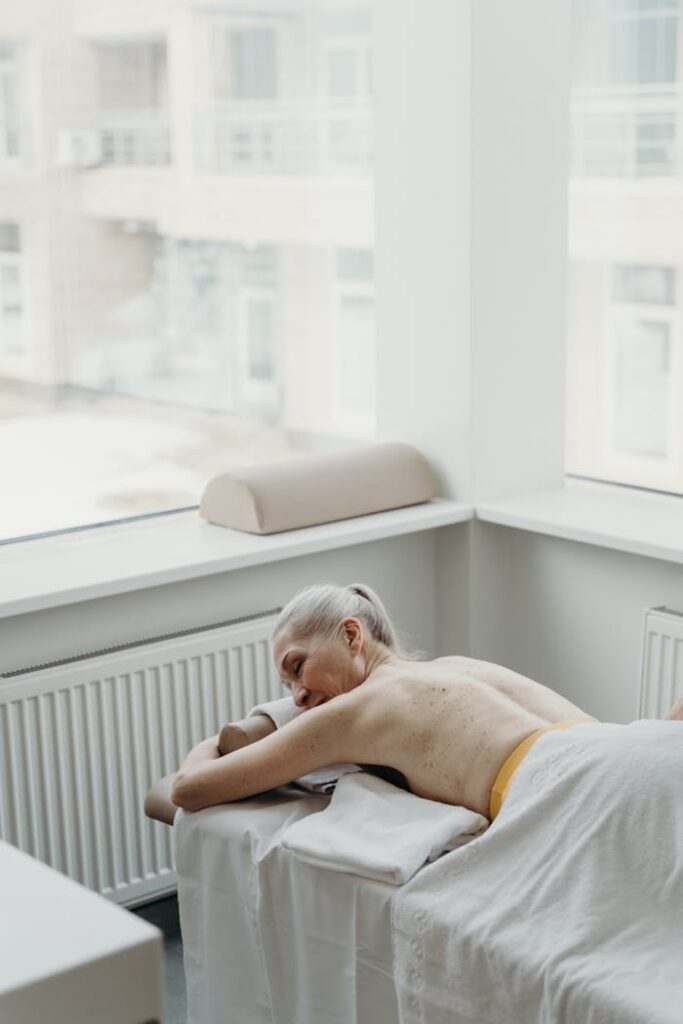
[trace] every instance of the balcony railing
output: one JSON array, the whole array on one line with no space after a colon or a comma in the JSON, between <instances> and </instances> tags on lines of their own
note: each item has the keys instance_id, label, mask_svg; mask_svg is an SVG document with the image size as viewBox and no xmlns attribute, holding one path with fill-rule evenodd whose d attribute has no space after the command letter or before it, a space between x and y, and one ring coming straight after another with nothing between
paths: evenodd
<instances>
[{"instance_id":1,"label":"balcony railing","mask_svg":"<svg viewBox=\"0 0 683 1024\"><path fill-rule=\"evenodd\" d=\"M324 101L277 102L242 101L213 107L201 111L196 122L195 149L197 169L218 174L274 174L291 175L348 173L362 175L369 174L372 162L372 110L367 106L341 105Z\"/></svg>"},{"instance_id":2,"label":"balcony railing","mask_svg":"<svg viewBox=\"0 0 683 1024\"><path fill-rule=\"evenodd\" d=\"M118 166L156 166L170 164L170 146L168 121L165 113L156 109L150 110L132 109L101 112L98 118L98 127L101 131L103 164Z\"/></svg>"},{"instance_id":3,"label":"balcony railing","mask_svg":"<svg viewBox=\"0 0 683 1024\"><path fill-rule=\"evenodd\" d=\"M683 94L678 92L674 83L669 85L632 88L578 89L573 91L571 109L571 174L576 177L609 177L632 178L677 176L683 172Z\"/></svg>"}]
</instances>

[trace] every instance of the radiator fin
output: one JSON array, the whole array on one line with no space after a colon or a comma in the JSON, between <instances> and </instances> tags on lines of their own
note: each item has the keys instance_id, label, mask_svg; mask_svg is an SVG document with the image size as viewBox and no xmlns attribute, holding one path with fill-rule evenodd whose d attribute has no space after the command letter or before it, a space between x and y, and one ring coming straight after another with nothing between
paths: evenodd
<instances>
[{"instance_id":1,"label":"radiator fin","mask_svg":"<svg viewBox=\"0 0 683 1024\"><path fill-rule=\"evenodd\" d=\"M639 714L640 718L664 718L677 699L683 695L683 614L664 608L648 609L645 614Z\"/></svg>"},{"instance_id":2,"label":"radiator fin","mask_svg":"<svg viewBox=\"0 0 683 1024\"><path fill-rule=\"evenodd\" d=\"M0 837L120 904L130 904L173 889L175 882L171 829L144 817L143 800L151 783L175 770L191 747L227 722L243 717L253 705L284 695L272 658L270 639L277 616L269 614L136 646L129 645L89 658L80 658L46 668L0 678Z\"/></svg>"}]
</instances>

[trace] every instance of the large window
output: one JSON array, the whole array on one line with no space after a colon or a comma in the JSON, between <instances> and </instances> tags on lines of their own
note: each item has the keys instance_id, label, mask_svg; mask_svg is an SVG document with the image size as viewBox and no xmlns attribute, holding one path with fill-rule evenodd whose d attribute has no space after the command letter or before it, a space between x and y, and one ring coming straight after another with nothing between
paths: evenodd
<instances>
[{"instance_id":1,"label":"large window","mask_svg":"<svg viewBox=\"0 0 683 1024\"><path fill-rule=\"evenodd\" d=\"M569 238L568 381L567 470L573 474L683 494L683 376L680 308L683 301L683 112L680 5L677 0L574 0L574 48Z\"/></svg>"},{"instance_id":2,"label":"large window","mask_svg":"<svg viewBox=\"0 0 683 1024\"><path fill-rule=\"evenodd\" d=\"M106 0L43 0L41 16L20 7L0 19L0 471L3 481L0 540L196 505L210 475L246 462L285 459L308 449L357 443L375 436L375 377L371 58L371 0L314 0L257 7L229 1L215 7L174 0L155 4L153 19L146 5L128 4L124 21Z\"/></svg>"}]
</instances>

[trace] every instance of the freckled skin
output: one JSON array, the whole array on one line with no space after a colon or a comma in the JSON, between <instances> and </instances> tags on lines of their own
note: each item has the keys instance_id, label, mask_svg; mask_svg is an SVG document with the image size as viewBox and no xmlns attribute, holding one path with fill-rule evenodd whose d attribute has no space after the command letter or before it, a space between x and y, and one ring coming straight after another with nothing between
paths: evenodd
<instances>
[{"instance_id":1,"label":"freckled skin","mask_svg":"<svg viewBox=\"0 0 683 1024\"><path fill-rule=\"evenodd\" d=\"M275 639L273 649L282 680L300 707L313 708L351 691L358 714L350 719L349 734L341 737L342 760L388 766L403 773L412 792L430 799L468 807L487 816L491 788L504 761L519 743L538 728L551 723L569 720L596 721L581 709L547 687L501 666L455 655L421 663L394 657L385 647L368 642L359 619L344 619L342 639L323 643L318 638L295 641L284 635ZM283 669L280 660L291 652Z\"/></svg>"}]
</instances>

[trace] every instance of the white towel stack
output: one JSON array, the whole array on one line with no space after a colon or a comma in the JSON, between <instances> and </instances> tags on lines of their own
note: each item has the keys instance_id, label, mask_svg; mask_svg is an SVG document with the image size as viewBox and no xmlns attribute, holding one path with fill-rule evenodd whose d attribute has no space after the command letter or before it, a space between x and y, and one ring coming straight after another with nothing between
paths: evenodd
<instances>
[{"instance_id":1,"label":"white towel stack","mask_svg":"<svg viewBox=\"0 0 683 1024\"><path fill-rule=\"evenodd\" d=\"M292 824L282 835L282 845L303 860L316 865L394 884L406 883L425 863L433 861L443 853L461 846L480 835L488 825L487 819L465 808L420 798L368 773L346 774L339 779L329 805L321 812L310 815Z\"/></svg>"}]
</instances>

